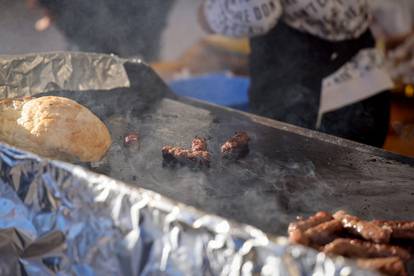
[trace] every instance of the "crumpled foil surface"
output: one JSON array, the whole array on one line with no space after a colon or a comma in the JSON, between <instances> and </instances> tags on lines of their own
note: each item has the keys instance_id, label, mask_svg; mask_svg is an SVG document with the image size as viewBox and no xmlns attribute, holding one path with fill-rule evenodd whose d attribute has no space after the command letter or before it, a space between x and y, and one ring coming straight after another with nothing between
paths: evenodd
<instances>
[{"instance_id":1,"label":"crumpled foil surface","mask_svg":"<svg viewBox=\"0 0 414 276\"><path fill-rule=\"evenodd\" d=\"M8 55L0 56L0 98L11 98L24 95L29 96L44 92L60 90L66 90L83 91L92 89L101 90L107 90L122 87L129 87L130 83L124 65L125 60L112 55L70 52L57 52L55 53L50 53L19 55Z\"/></svg>"},{"instance_id":2,"label":"crumpled foil surface","mask_svg":"<svg viewBox=\"0 0 414 276\"><path fill-rule=\"evenodd\" d=\"M333 275L377 275L371 272L360 270L342 258L331 259L322 254L300 246L289 245L284 238L270 238L254 227L233 223L221 218L203 213L192 208L173 201L153 192L129 186L104 176L91 173L82 168L54 161L46 161L35 156L0 144L0 275Z\"/></svg>"}]
</instances>

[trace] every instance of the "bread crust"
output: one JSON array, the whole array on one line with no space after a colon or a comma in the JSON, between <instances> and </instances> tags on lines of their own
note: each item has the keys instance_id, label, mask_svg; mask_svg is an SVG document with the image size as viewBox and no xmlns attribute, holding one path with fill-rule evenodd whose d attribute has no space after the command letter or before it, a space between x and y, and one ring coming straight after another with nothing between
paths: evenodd
<instances>
[{"instance_id":1,"label":"bread crust","mask_svg":"<svg viewBox=\"0 0 414 276\"><path fill-rule=\"evenodd\" d=\"M35 153L45 157L69 161L78 160L82 162L93 162L101 160L109 148L112 142L109 131L102 121L88 109L74 101L63 97L47 96L38 98L7 99L0 101L0 140L12 145Z\"/></svg>"}]
</instances>

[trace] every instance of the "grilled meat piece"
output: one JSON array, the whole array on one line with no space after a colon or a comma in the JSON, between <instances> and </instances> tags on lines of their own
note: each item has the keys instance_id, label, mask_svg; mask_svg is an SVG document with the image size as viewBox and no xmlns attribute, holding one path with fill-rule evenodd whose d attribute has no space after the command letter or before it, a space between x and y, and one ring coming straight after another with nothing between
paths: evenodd
<instances>
[{"instance_id":1,"label":"grilled meat piece","mask_svg":"<svg viewBox=\"0 0 414 276\"><path fill-rule=\"evenodd\" d=\"M346 257L355 258L373 258L394 257L398 257L405 261L410 260L410 253L406 250L397 246L393 246L384 244L378 244L365 241L358 240L352 239L346 239L340 238L330 243L324 247L324 253L329 254L341 255Z\"/></svg>"},{"instance_id":2,"label":"grilled meat piece","mask_svg":"<svg viewBox=\"0 0 414 276\"><path fill-rule=\"evenodd\" d=\"M209 167L210 163L210 155L207 149L207 143L205 139L197 136L192 140L192 149L188 150L178 147L165 146L162 150L163 160L164 158L164 164L178 164L187 166L192 167Z\"/></svg>"},{"instance_id":3,"label":"grilled meat piece","mask_svg":"<svg viewBox=\"0 0 414 276\"><path fill-rule=\"evenodd\" d=\"M311 244L318 245L325 245L331 242L335 239L335 235L343 230L343 226L341 222L336 220L332 220L320 224L307 230L306 230L304 234L311 243Z\"/></svg>"},{"instance_id":4,"label":"grilled meat piece","mask_svg":"<svg viewBox=\"0 0 414 276\"><path fill-rule=\"evenodd\" d=\"M289 238L291 242L304 245L308 245L314 248L318 248L331 242L336 238L336 234L343 230L342 222L333 219L332 220L324 222L320 224L310 228L305 231L302 231L298 229L293 229L289 234Z\"/></svg>"},{"instance_id":5,"label":"grilled meat piece","mask_svg":"<svg viewBox=\"0 0 414 276\"><path fill-rule=\"evenodd\" d=\"M138 133L130 132L132 133L128 133L124 138L124 145L127 146L137 145L139 142L139 135Z\"/></svg>"},{"instance_id":6,"label":"grilled meat piece","mask_svg":"<svg viewBox=\"0 0 414 276\"><path fill-rule=\"evenodd\" d=\"M236 132L236 134L225 142L221 147L221 149L222 157L226 159L231 159L233 160L245 157L249 152L249 147L248 142L249 144L250 138L246 132Z\"/></svg>"},{"instance_id":7,"label":"grilled meat piece","mask_svg":"<svg viewBox=\"0 0 414 276\"><path fill-rule=\"evenodd\" d=\"M201 137L196 136L192 141L192 151L207 151L207 144L206 139L205 139Z\"/></svg>"},{"instance_id":8,"label":"grilled meat piece","mask_svg":"<svg viewBox=\"0 0 414 276\"><path fill-rule=\"evenodd\" d=\"M191 167L209 167L210 163L210 154L206 151L198 151L186 150L179 147L164 146L162 149L162 154L165 164L178 164Z\"/></svg>"},{"instance_id":9,"label":"grilled meat piece","mask_svg":"<svg viewBox=\"0 0 414 276\"><path fill-rule=\"evenodd\" d=\"M401 259L397 257L390 257L386 258L364 259L359 259L357 260L357 264L359 267L373 270L377 270L386 275L393 276L408 276L405 266Z\"/></svg>"},{"instance_id":10,"label":"grilled meat piece","mask_svg":"<svg viewBox=\"0 0 414 276\"><path fill-rule=\"evenodd\" d=\"M305 231L313 227L325 222L332 220L333 218L331 214L327 212L323 212L321 211L312 216L307 219L300 219L295 222L291 223L290 224L288 230L289 233L295 230Z\"/></svg>"},{"instance_id":11,"label":"grilled meat piece","mask_svg":"<svg viewBox=\"0 0 414 276\"><path fill-rule=\"evenodd\" d=\"M296 243L311 247L327 254L334 254L357 259L357 262L360 267L376 270L387 275L408 275L405 265L405 263L411 259L411 254L412 250L411 243L414 239L414 221L365 221L355 216L350 215L343 211L339 211L332 215L326 212L320 212L306 219L302 219L290 224L288 229L290 241ZM349 236L350 234L358 236L362 239L343 238ZM386 244L392 239L393 245Z\"/></svg>"},{"instance_id":12,"label":"grilled meat piece","mask_svg":"<svg viewBox=\"0 0 414 276\"><path fill-rule=\"evenodd\" d=\"M316 244L312 244L312 235L318 235L311 229L328 222L333 221L332 215L326 212L319 212L316 214L306 219L300 219L295 222L290 224L288 230L289 236L289 240L293 243L313 246ZM322 226L323 229L326 226ZM306 233L309 229L309 231L306 235ZM322 236L325 234L319 234Z\"/></svg>"},{"instance_id":13,"label":"grilled meat piece","mask_svg":"<svg viewBox=\"0 0 414 276\"><path fill-rule=\"evenodd\" d=\"M373 223L381 227L387 227L391 228L392 234L391 232L391 237L394 239L405 239L414 240L414 221L380 221L376 220L378 221L373 221Z\"/></svg>"},{"instance_id":14,"label":"grilled meat piece","mask_svg":"<svg viewBox=\"0 0 414 276\"><path fill-rule=\"evenodd\" d=\"M342 222L344 228L350 231L352 234L360 236L366 240L371 241L377 243L388 243L390 239L392 231L390 227L384 226L382 227L372 222L364 221L354 216L350 215L343 211L339 211L334 214L334 218Z\"/></svg>"},{"instance_id":15,"label":"grilled meat piece","mask_svg":"<svg viewBox=\"0 0 414 276\"><path fill-rule=\"evenodd\" d=\"M302 231L298 229L295 229L289 232L289 241L294 244L300 244L306 246L310 246L310 242L306 235Z\"/></svg>"}]
</instances>

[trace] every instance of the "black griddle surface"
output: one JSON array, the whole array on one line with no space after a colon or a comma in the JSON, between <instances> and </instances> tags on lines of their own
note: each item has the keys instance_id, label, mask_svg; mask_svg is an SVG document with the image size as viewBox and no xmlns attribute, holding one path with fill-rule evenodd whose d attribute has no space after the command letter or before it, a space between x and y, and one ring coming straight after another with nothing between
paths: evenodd
<instances>
[{"instance_id":1,"label":"black griddle surface","mask_svg":"<svg viewBox=\"0 0 414 276\"><path fill-rule=\"evenodd\" d=\"M320 210L333 211L343 209L367 219L397 219L414 220L414 173L413 160L370 147L252 115L192 100L174 97L158 77L144 64L136 64L126 68L134 80L132 88L107 91L89 91L85 92L59 91L50 94L69 97L88 107L102 119L110 129L114 143L105 160L100 163L91 165L91 169L136 186L149 189L202 210L255 226L267 232L275 234L286 234L287 224L297 216L308 215ZM196 171L188 168L170 169L162 167L161 147L167 145L190 147L192 138L197 135L207 138L209 149L213 157L210 169ZM245 131L251 136L250 153L245 159L236 162L227 162L220 159L219 146L236 131ZM122 138L130 131L139 133L141 138L139 147L124 147Z\"/></svg>"}]
</instances>

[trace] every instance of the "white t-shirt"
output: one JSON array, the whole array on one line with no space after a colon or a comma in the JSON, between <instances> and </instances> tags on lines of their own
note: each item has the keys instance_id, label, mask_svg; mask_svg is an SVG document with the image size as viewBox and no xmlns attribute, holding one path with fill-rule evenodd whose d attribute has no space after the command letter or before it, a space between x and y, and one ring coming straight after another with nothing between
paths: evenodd
<instances>
[{"instance_id":1,"label":"white t-shirt","mask_svg":"<svg viewBox=\"0 0 414 276\"><path fill-rule=\"evenodd\" d=\"M337 41L357 38L368 29L370 22L370 12L368 0L206 0L204 10L208 23L214 32L229 36L240 37L249 37L265 33L275 26L279 20L283 20L285 23L294 28L331 41Z\"/></svg>"}]
</instances>

